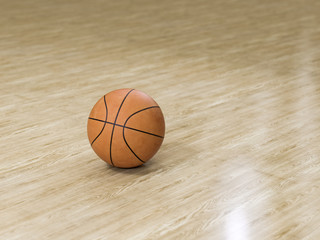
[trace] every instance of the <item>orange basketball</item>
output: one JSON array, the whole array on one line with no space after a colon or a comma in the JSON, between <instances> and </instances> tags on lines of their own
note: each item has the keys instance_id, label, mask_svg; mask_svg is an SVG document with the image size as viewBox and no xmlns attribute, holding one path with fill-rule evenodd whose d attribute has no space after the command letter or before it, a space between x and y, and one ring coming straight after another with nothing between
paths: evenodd
<instances>
[{"instance_id":1,"label":"orange basketball","mask_svg":"<svg viewBox=\"0 0 320 240\"><path fill-rule=\"evenodd\" d=\"M103 96L94 106L90 113L87 126L88 138L93 149L98 156L112 166L123 168L131 168L141 165L153 157L160 147L163 141L165 132L165 121L161 110L157 103L148 95L140 91L133 89L120 89L111 92Z\"/></svg>"}]
</instances>

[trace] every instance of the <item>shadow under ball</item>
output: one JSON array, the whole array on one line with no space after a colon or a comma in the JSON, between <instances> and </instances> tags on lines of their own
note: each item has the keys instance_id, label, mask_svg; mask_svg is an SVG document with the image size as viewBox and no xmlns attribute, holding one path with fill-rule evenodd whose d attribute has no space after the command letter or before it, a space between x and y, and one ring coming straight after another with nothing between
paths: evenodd
<instances>
[{"instance_id":1,"label":"shadow under ball","mask_svg":"<svg viewBox=\"0 0 320 240\"><path fill-rule=\"evenodd\" d=\"M138 90L132 89L120 89L108 93L98 100L92 109L89 116L87 127L88 138L93 149L98 156L112 166L123 168L130 168L139 166L151 159L159 149L163 141L165 133L165 123L163 114L158 104L148 95Z\"/></svg>"}]
</instances>

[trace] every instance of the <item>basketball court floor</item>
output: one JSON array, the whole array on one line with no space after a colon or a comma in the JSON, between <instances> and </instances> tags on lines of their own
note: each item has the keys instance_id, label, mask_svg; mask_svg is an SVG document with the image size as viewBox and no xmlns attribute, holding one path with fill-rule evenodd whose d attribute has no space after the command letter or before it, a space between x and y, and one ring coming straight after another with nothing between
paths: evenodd
<instances>
[{"instance_id":1,"label":"basketball court floor","mask_svg":"<svg viewBox=\"0 0 320 240\"><path fill-rule=\"evenodd\" d=\"M88 0L52 0L0 1L0 239L91 239L131 240L152 239L205 239L248 240L265 239L320 240L320 4L317 0L262 1L254 0L198 0L157 1L151 0L116 1ZM121 169L110 166L99 158L91 148L87 135L88 116L94 104L106 93L121 88L138 89L150 95L160 106L165 117L166 129L164 140L159 152L143 166L131 169Z\"/></svg>"}]
</instances>

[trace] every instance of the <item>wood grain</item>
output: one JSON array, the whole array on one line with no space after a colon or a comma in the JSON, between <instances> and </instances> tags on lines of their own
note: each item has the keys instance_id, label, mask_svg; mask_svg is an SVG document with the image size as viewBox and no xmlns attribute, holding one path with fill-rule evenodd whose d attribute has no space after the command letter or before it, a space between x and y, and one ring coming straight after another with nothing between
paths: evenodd
<instances>
[{"instance_id":1,"label":"wood grain","mask_svg":"<svg viewBox=\"0 0 320 240\"><path fill-rule=\"evenodd\" d=\"M146 1L56 0L0 1L0 114L0 239L277 239L320 239L320 233L320 47L320 2L315 0L298 1L254 0ZM125 87L139 89L149 94L159 103L165 115L167 130L163 146L155 157L142 167L126 170L109 167L94 154L87 139L86 130L87 117L94 103L107 92Z\"/></svg>"}]
</instances>

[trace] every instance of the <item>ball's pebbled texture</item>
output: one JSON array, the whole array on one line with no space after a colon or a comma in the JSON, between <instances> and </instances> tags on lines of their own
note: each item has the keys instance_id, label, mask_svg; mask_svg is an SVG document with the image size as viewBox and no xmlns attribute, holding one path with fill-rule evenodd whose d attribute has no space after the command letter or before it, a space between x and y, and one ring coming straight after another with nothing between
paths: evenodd
<instances>
[{"instance_id":1,"label":"ball's pebbled texture","mask_svg":"<svg viewBox=\"0 0 320 240\"><path fill-rule=\"evenodd\" d=\"M138 90L132 89L120 89L111 92L103 96L94 106L89 116L87 127L88 138L93 149L98 156L112 166L123 168L129 168L136 167L141 165L153 157L160 147L163 141L165 132L165 121L161 110L157 103L148 95Z\"/></svg>"}]
</instances>

